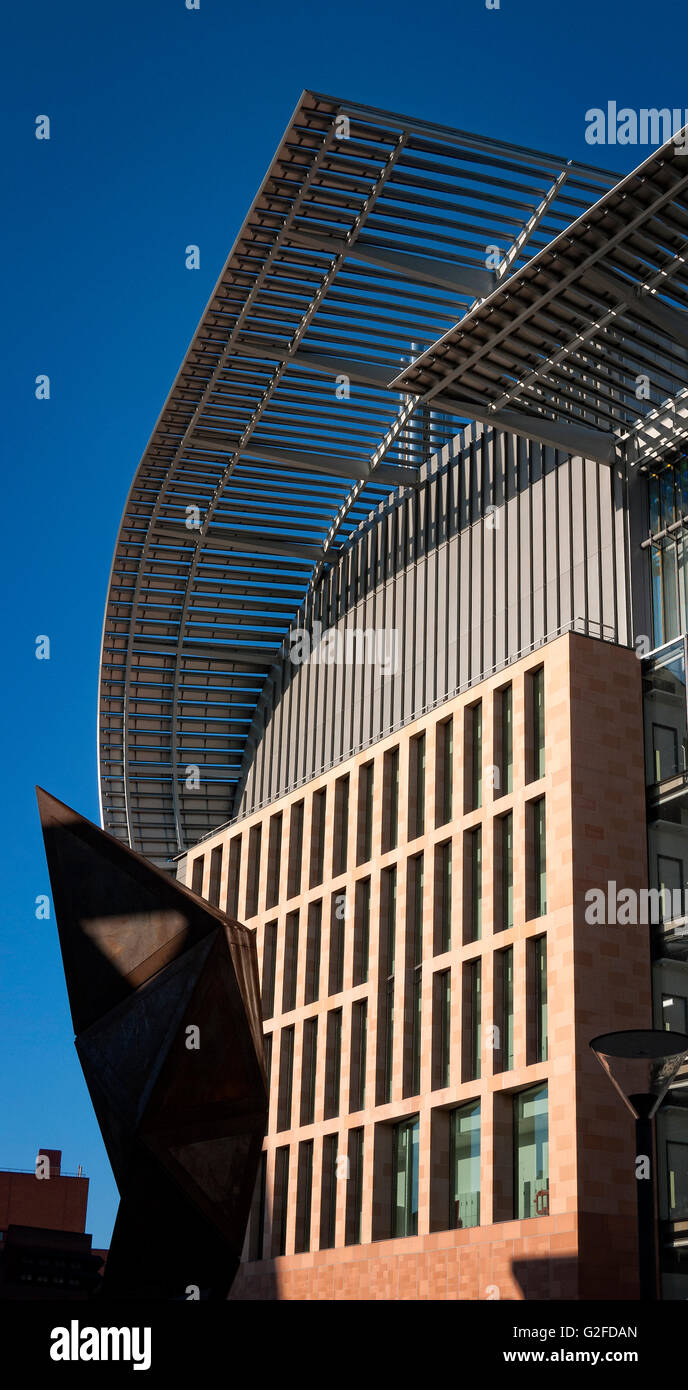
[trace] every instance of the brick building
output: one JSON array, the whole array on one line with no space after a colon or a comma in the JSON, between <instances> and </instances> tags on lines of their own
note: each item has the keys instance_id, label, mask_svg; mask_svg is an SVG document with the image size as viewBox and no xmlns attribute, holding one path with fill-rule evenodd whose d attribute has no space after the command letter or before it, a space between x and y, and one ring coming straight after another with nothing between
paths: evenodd
<instances>
[{"instance_id":1,"label":"brick building","mask_svg":"<svg viewBox=\"0 0 688 1390\"><path fill-rule=\"evenodd\" d=\"M85 1234L89 1181L83 1174L62 1174L60 1150L39 1149L35 1169L30 1171L0 1170L0 1300L65 1298L84 1299L97 1283L105 1252L91 1250L91 1235Z\"/></svg>"},{"instance_id":2,"label":"brick building","mask_svg":"<svg viewBox=\"0 0 688 1390\"><path fill-rule=\"evenodd\" d=\"M688 283L683 264L687 175L670 141L627 178L305 92L220 279L135 477L116 550L102 646L100 768L104 826L257 932L272 1106L236 1298L632 1298L637 1296L633 1126L587 1047L595 1033L686 1024L688 969L684 917L664 911L660 921L591 920L586 894L688 883L686 678L688 469L685 459ZM657 1118L658 1228L664 1297L686 1297L688 1119L681 1076ZM528 215L517 233L505 179ZM484 251L495 243L504 254L494 269Z\"/></svg>"}]
</instances>

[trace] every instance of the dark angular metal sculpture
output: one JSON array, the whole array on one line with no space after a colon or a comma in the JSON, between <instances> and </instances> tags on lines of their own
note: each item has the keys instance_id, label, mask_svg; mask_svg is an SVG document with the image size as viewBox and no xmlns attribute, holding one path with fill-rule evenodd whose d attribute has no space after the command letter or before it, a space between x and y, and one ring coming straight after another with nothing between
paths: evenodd
<instances>
[{"instance_id":1,"label":"dark angular metal sculpture","mask_svg":"<svg viewBox=\"0 0 688 1390\"><path fill-rule=\"evenodd\" d=\"M38 801L78 1054L119 1189L121 1199L101 1291L107 1297L149 1299L226 1298L239 1263L267 1120L268 1103L255 934L232 920L40 788Z\"/></svg>"}]
</instances>

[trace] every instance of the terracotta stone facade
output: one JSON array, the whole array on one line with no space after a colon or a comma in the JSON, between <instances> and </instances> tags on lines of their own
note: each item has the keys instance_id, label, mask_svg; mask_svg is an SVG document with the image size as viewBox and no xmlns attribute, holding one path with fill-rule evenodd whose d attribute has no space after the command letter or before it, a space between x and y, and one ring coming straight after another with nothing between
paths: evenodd
<instances>
[{"instance_id":1,"label":"terracotta stone facade","mask_svg":"<svg viewBox=\"0 0 688 1390\"><path fill-rule=\"evenodd\" d=\"M631 1298L635 1296L635 1195L632 1123L591 1055L587 1042L598 1031L651 1026L649 928L589 925L585 919L585 890L613 881L639 891L647 882L640 664L630 649L567 633L254 815L212 835L187 856L187 883L257 930L271 1077L270 1121L265 1147L264 1198L258 1189L243 1264L231 1295L237 1299L500 1299ZM548 1087L549 1183L533 1196L540 1214L514 1220L513 1096L544 1082ZM480 1101L480 1224L450 1230L448 1118L454 1107ZM417 1233L392 1238L393 1126L418 1116ZM504 1038L503 952L511 948L513 969L513 1050L508 1058ZM544 772L534 749L534 678L541 667L544 681ZM536 941L546 940L547 1047L535 993ZM502 694L512 687L512 788L505 778ZM514 910L506 910L504 818L511 815ZM481 722L481 791L473 763L478 702ZM534 846L544 797L546 867ZM482 896L476 907L476 831L480 832ZM452 720L451 796L448 785L448 720ZM477 965L481 987L479 1030L475 1014ZM447 908L447 858L451 863L451 912ZM391 919L395 922L393 962L388 945ZM393 1002L393 1031L385 1026Z\"/></svg>"}]
</instances>

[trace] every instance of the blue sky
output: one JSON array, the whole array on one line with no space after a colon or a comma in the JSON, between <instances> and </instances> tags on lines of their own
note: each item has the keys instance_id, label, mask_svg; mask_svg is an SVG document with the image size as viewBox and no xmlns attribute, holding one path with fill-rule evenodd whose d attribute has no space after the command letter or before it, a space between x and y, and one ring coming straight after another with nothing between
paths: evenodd
<instances>
[{"instance_id":1,"label":"blue sky","mask_svg":"<svg viewBox=\"0 0 688 1390\"><path fill-rule=\"evenodd\" d=\"M658 3L650 10L652 31L669 33L670 42L650 41L648 6L629 0L581 0L568 12L550 3L506 0L493 12L480 0L443 0L423 6L403 0L348 0L346 6L274 2L242 7L206 0L193 12L180 0L141 0L137 5L39 2L5 8L1 91L4 176L4 422L3 516L4 646L8 669L3 688L5 794L2 798L3 893L0 959L1 1077L0 1167L30 1168L39 1145L62 1149L65 1170L82 1164L91 1181L88 1227L97 1245L108 1243L117 1195L74 1051L55 923L35 919L35 896L50 891L32 788L36 782L97 820L96 739L97 670L103 611L116 531L133 473L220 269L303 88L308 87L627 172L649 152L645 147L594 149L585 143L585 111L592 106L688 106L681 6ZM51 116L51 141L35 140L35 117ZM51 399L35 400L35 377L50 374ZM185 270L184 247L199 244L200 270ZM35 638L50 636L51 659L36 661Z\"/></svg>"}]
</instances>

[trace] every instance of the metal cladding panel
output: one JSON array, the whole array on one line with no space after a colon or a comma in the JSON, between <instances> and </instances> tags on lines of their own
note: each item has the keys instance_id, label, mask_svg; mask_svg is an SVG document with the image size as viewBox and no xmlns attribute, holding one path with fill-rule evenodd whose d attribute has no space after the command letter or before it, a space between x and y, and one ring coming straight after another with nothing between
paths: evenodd
<instances>
[{"instance_id":1,"label":"metal cladding panel","mask_svg":"<svg viewBox=\"0 0 688 1390\"><path fill-rule=\"evenodd\" d=\"M444 615L439 609L438 600L438 572L439 550L432 550L427 557L426 604L424 623L419 635L419 644L422 644L422 656L425 678L424 703L433 704L437 696L439 678L438 668L443 662L445 646Z\"/></svg>"},{"instance_id":2,"label":"metal cladding panel","mask_svg":"<svg viewBox=\"0 0 688 1390\"><path fill-rule=\"evenodd\" d=\"M501 665L506 658L507 646L506 639L507 605L506 577L507 573L508 513L502 494L497 493L495 505L498 509L495 513L495 526L493 534L494 554L494 598L493 602L494 622L493 657L495 666Z\"/></svg>"},{"instance_id":3,"label":"metal cladding panel","mask_svg":"<svg viewBox=\"0 0 688 1390\"><path fill-rule=\"evenodd\" d=\"M459 597L456 579L460 537L457 533L450 538L447 548L447 609L448 613L447 636L447 689L457 688L459 682L459 643L458 639L459 623Z\"/></svg>"},{"instance_id":4,"label":"metal cladding panel","mask_svg":"<svg viewBox=\"0 0 688 1390\"><path fill-rule=\"evenodd\" d=\"M492 514L481 524L483 553L483 585L482 608L483 617L481 626L482 634L482 661L484 670L494 666L495 620L495 570L496 536Z\"/></svg>"},{"instance_id":5,"label":"metal cladding panel","mask_svg":"<svg viewBox=\"0 0 688 1390\"><path fill-rule=\"evenodd\" d=\"M599 627L602 620L601 607L601 579L599 529L599 489L597 472L586 460L585 467L586 545L586 552L588 564L587 586L588 600L588 618L594 629Z\"/></svg>"},{"instance_id":6,"label":"metal cladding panel","mask_svg":"<svg viewBox=\"0 0 688 1390\"><path fill-rule=\"evenodd\" d=\"M634 641L634 627L631 612L631 591L634 603L639 601L641 614L647 619L648 625L639 629L650 632L649 611L650 597L648 584L638 584L633 566L639 559L637 548L631 544L630 551L632 558L628 584L624 592L619 583L619 577L625 573L631 529L635 512L630 487L618 473L614 476L614 495L613 499L615 543L614 548L614 576L617 622L620 642L629 645ZM647 490L639 486L641 480L636 477L636 496L640 493L642 497L644 518L647 506Z\"/></svg>"},{"instance_id":7,"label":"metal cladding panel","mask_svg":"<svg viewBox=\"0 0 688 1390\"><path fill-rule=\"evenodd\" d=\"M581 547L578 543L578 534L581 521L585 532L586 524L584 473L584 461L578 457L571 460L572 478L572 500L573 552L572 566L573 570L573 595L574 615L581 613L587 621L589 608L588 601L587 570L587 543Z\"/></svg>"},{"instance_id":8,"label":"metal cladding panel","mask_svg":"<svg viewBox=\"0 0 688 1390\"><path fill-rule=\"evenodd\" d=\"M541 447L533 444L532 451L532 473L533 479L530 490L531 510L532 558L532 619L533 623L532 638L533 642L542 641L546 632L545 617L544 572L545 550L544 503L544 484L541 465Z\"/></svg>"},{"instance_id":9,"label":"metal cladding panel","mask_svg":"<svg viewBox=\"0 0 688 1390\"><path fill-rule=\"evenodd\" d=\"M336 710L336 695L338 679L342 672L342 668L338 662L332 662L324 668L325 688L323 706L324 710L323 733L322 762L326 763L334 761L334 730Z\"/></svg>"},{"instance_id":10,"label":"metal cladding panel","mask_svg":"<svg viewBox=\"0 0 688 1390\"><path fill-rule=\"evenodd\" d=\"M345 714L345 706L344 701L348 693L347 689L350 678L350 669L346 666L336 666L332 667L332 689L330 701L331 715L331 723L329 745L330 745L329 758L335 763L341 760L343 744L343 725Z\"/></svg>"},{"instance_id":11,"label":"metal cladding panel","mask_svg":"<svg viewBox=\"0 0 688 1390\"><path fill-rule=\"evenodd\" d=\"M613 490L611 478L600 478L600 524L601 538L600 553L602 612L606 614L615 607L615 597L614 574L615 555L611 499ZM615 626L618 626L618 618L615 614Z\"/></svg>"},{"instance_id":12,"label":"metal cladding panel","mask_svg":"<svg viewBox=\"0 0 688 1390\"><path fill-rule=\"evenodd\" d=\"M399 626L401 652L400 673L402 673L402 699L400 713L401 720L406 723L412 716L414 707L413 696L414 631L413 617L414 593L414 581L415 577L413 569L405 568L399 579L399 586L401 598L401 619Z\"/></svg>"},{"instance_id":13,"label":"metal cladding panel","mask_svg":"<svg viewBox=\"0 0 688 1390\"><path fill-rule=\"evenodd\" d=\"M361 742L366 744L371 736L373 724L375 701L375 691L379 667L378 663L372 664L365 662L361 668L362 697L361 704ZM377 634L376 613L376 596L372 591L363 602L363 630L365 634L373 633ZM370 639L366 636L366 642Z\"/></svg>"},{"instance_id":14,"label":"metal cladding panel","mask_svg":"<svg viewBox=\"0 0 688 1390\"><path fill-rule=\"evenodd\" d=\"M385 676L377 663L328 665L310 660L269 685L263 711L256 714L251 737L255 753L244 762L239 816L248 814L482 679L568 627L622 643L628 643L628 603L623 479L606 464L569 457L554 449L476 427L444 451L445 463L434 461L421 493L408 492L379 506L332 567L304 611L308 614L330 613L342 641L348 630L398 633L398 671Z\"/></svg>"},{"instance_id":15,"label":"metal cladding panel","mask_svg":"<svg viewBox=\"0 0 688 1390\"><path fill-rule=\"evenodd\" d=\"M557 533L559 582L557 587L558 593L559 624L566 625L572 621L574 612L573 607L572 515L572 479L571 462L567 459L560 466L558 472L558 505L556 529Z\"/></svg>"},{"instance_id":16,"label":"metal cladding panel","mask_svg":"<svg viewBox=\"0 0 688 1390\"><path fill-rule=\"evenodd\" d=\"M386 725L382 727L387 727L399 720L401 693L400 688L403 654L399 650L398 657L399 666L394 680L387 683L384 694L385 705L384 706L387 717ZM396 584L392 575L388 574L385 589L385 621L398 634L400 620L401 606Z\"/></svg>"},{"instance_id":17,"label":"metal cladding panel","mask_svg":"<svg viewBox=\"0 0 688 1390\"><path fill-rule=\"evenodd\" d=\"M556 465L555 451L548 446L544 449L545 467L543 482L543 523L546 542L544 562L544 593L545 603L544 624L545 632L553 631L558 627L559 621L558 587L556 581L558 566L558 528L557 524L558 506L558 471Z\"/></svg>"},{"instance_id":18,"label":"metal cladding panel","mask_svg":"<svg viewBox=\"0 0 688 1390\"><path fill-rule=\"evenodd\" d=\"M483 521L476 521L472 526L469 533L470 541L469 568L470 591L468 632L469 636L468 651L469 671L468 676L469 680L474 680L474 673L482 670L482 639L484 627L483 588L484 527ZM474 614L477 621L471 619Z\"/></svg>"},{"instance_id":19,"label":"metal cladding panel","mask_svg":"<svg viewBox=\"0 0 688 1390\"><path fill-rule=\"evenodd\" d=\"M413 673L414 677L412 714L418 707L426 707L429 702L427 694L427 661L426 657L427 591L428 565L426 561L423 565L414 566L415 585L414 602L414 631L413 650L414 660Z\"/></svg>"}]
</instances>

